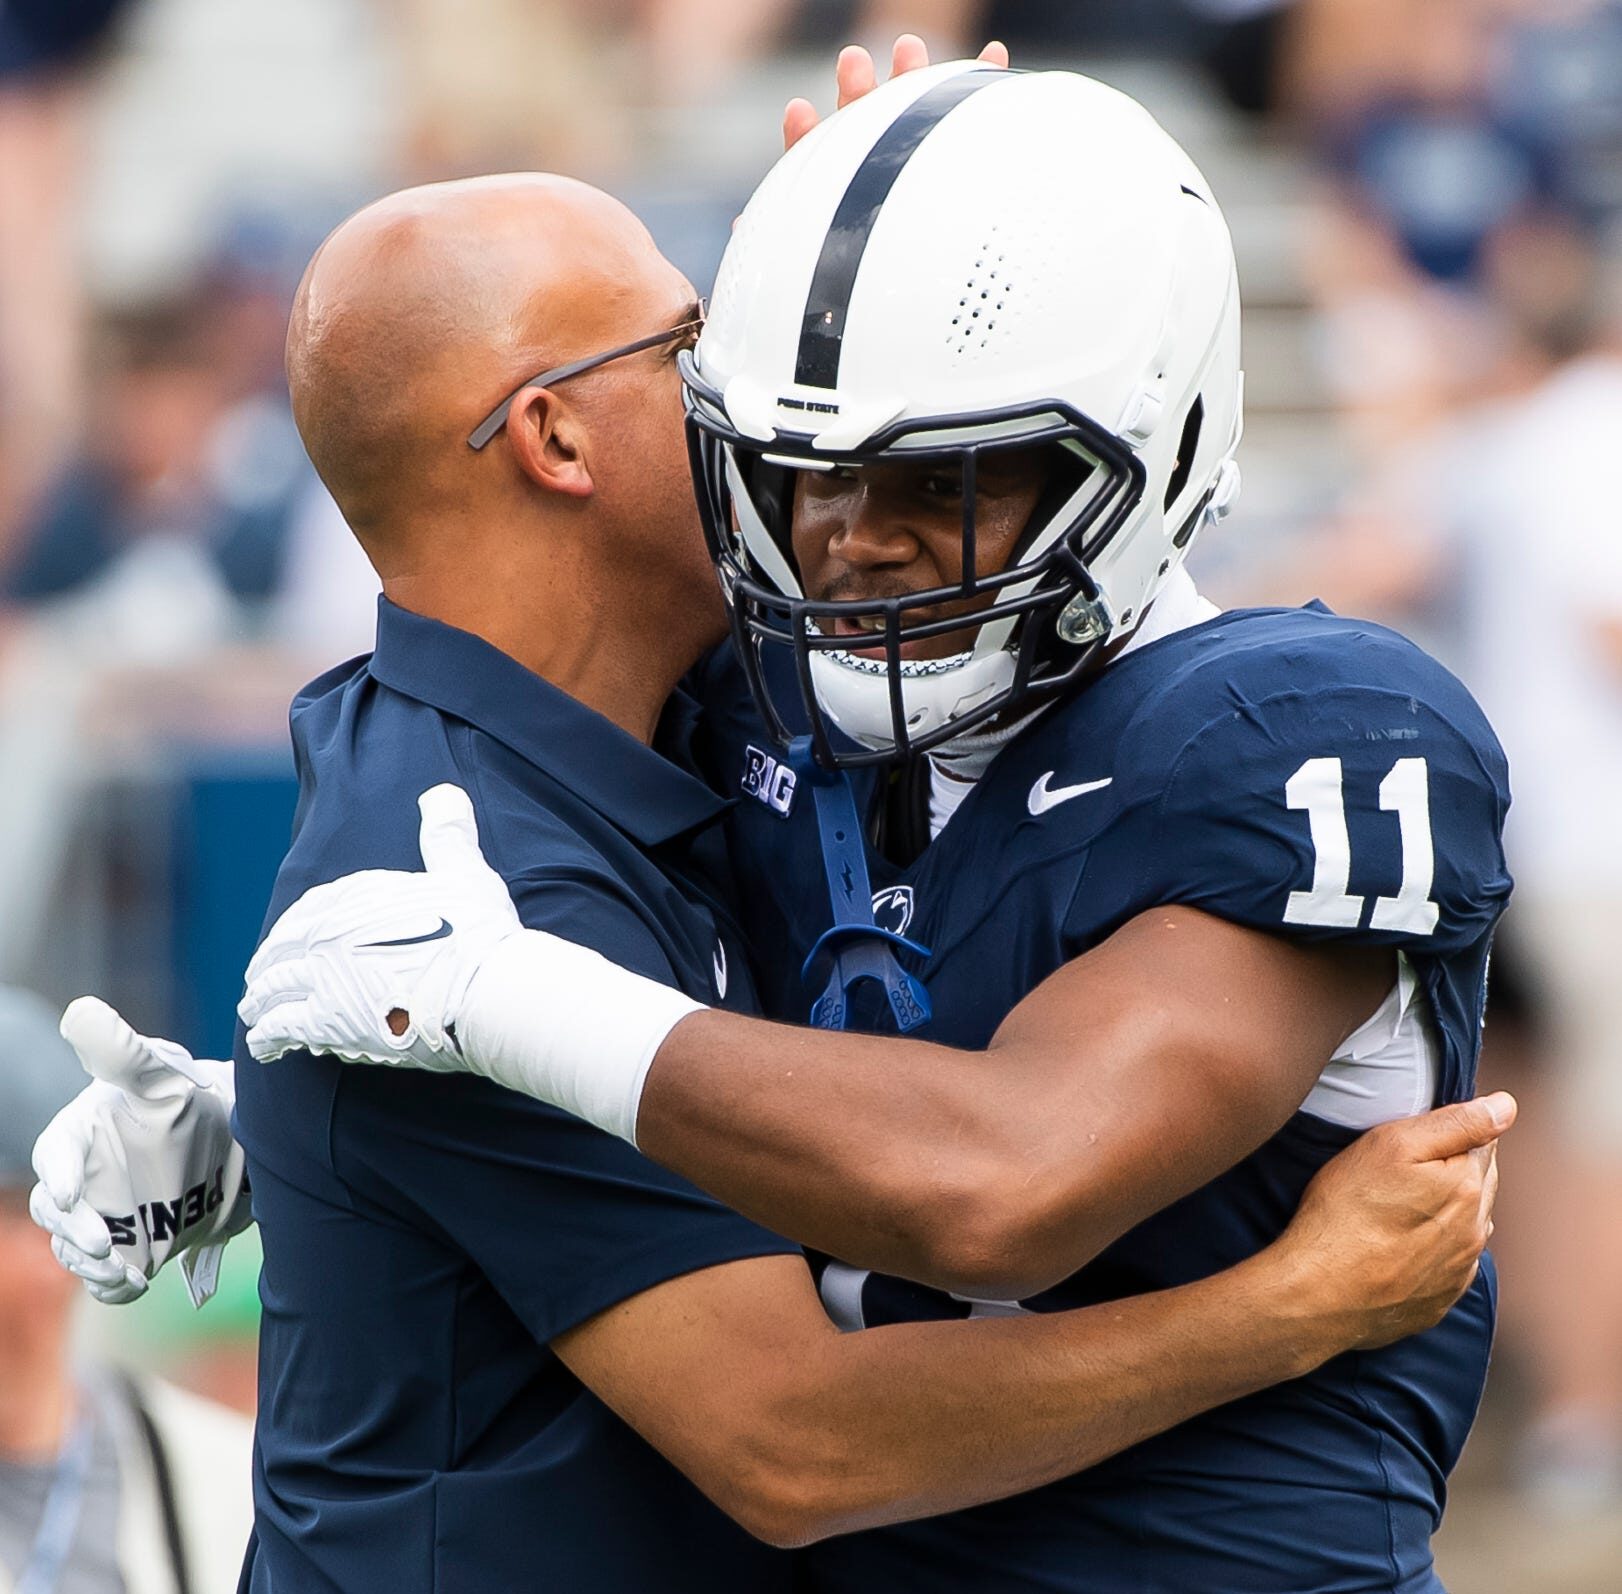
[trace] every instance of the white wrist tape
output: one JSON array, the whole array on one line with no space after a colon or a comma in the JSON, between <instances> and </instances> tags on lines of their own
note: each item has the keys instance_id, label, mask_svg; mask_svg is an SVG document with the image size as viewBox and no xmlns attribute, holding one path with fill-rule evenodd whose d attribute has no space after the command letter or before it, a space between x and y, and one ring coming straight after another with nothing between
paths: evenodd
<instances>
[{"instance_id":1,"label":"white wrist tape","mask_svg":"<svg viewBox=\"0 0 1622 1594\"><path fill-rule=\"evenodd\" d=\"M469 1068L494 1082L552 1104L635 1145L637 1116L646 1076L660 1046L678 1021L705 1006L669 987L622 968L596 952L543 932L526 930L508 936L482 960L456 1020L457 1040Z\"/></svg>"}]
</instances>

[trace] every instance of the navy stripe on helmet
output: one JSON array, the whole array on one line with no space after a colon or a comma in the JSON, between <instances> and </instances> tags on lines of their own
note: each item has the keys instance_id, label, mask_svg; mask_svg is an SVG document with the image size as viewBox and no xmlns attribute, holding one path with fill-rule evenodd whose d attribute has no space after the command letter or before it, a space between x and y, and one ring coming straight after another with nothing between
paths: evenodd
<instances>
[{"instance_id":1,"label":"navy stripe on helmet","mask_svg":"<svg viewBox=\"0 0 1622 1594\"><path fill-rule=\"evenodd\" d=\"M795 378L798 385L830 389L837 385L846 320L856 277L878 215L905 165L925 138L951 110L978 91L1010 75L1005 71L989 68L966 72L948 79L924 94L885 130L854 175L834 214L811 284L802 329Z\"/></svg>"}]
</instances>

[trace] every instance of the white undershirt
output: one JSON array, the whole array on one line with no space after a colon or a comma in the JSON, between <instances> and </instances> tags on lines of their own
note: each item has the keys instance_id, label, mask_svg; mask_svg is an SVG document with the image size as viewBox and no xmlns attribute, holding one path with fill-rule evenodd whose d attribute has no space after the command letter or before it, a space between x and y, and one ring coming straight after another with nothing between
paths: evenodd
<instances>
[{"instance_id":1,"label":"white undershirt","mask_svg":"<svg viewBox=\"0 0 1622 1594\"><path fill-rule=\"evenodd\" d=\"M1433 1102L1438 1071L1437 1047L1421 1001L1416 1003L1417 981L1408 959L1399 952L1397 981L1377 1011L1342 1044L1304 1101L1302 1110L1336 1125L1357 1130L1426 1110ZM1200 595L1187 571L1180 569L1167 580L1141 624L1107 668L1147 644L1215 617L1222 611ZM947 771L931 757L930 822L932 840L939 835L977 783Z\"/></svg>"},{"instance_id":2,"label":"white undershirt","mask_svg":"<svg viewBox=\"0 0 1622 1594\"><path fill-rule=\"evenodd\" d=\"M931 758L931 781L929 803L931 840L936 839L978 782L948 773Z\"/></svg>"},{"instance_id":3,"label":"white undershirt","mask_svg":"<svg viewBox=\"0 0 1622 1594\"><path fill-rule=\"evenodd\" d=\"M1199 594L1188 572L1180 568L1169 577L1151 605L1146 616L1107 668L1147 644L1215 617L1222 611ZM931 754L930 826L931 840L935 840L975 786L978 776L964 774L965 768L975 768L974 762L960 760L951 768ZM982 762L977 768L981 774L986 766Z\"/></svg>"}]
</instances>

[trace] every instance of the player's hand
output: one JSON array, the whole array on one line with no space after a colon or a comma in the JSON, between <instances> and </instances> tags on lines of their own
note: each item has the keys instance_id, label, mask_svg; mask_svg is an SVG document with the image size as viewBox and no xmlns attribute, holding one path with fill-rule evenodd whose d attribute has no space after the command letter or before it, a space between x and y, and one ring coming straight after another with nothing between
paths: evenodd
<instances>
[{"instance_id":1,"label":"player's hand","mask_svg":"<svg viewBox=\"0 0 1622 1594\"><path fill-rule=\"evenodd\" d=\"M1517 1109L1514 1098L1501 1092L1374 1128L1327 1164L1313 1180L1279 1246L1301 1270L1294 1299L1285 1309L1302 1309L1344 1349L1382 1346L1437 1324L1473 1281L1490 1234L1498 1182L1496 1139L1513 1124Z\"/></svg>"},{"instance_id":2,"label":"player's hand","mask_svg":"<svg viewBox=\"0 0 1622 1594\"><path fill-rule=\"evenodd\" d=\"M446 1073L467 1069L456 1031L468 989L484 958L522 927L504 881L483 858L471 803L462 788L445 783L420 796L422 872L375 870L359 872L311 889L277 919L247 969L245 994L238 1008L252 1056L264 1063L299 1049L384 1065L409 1065Z\"/></svg>"},{"instance_id":3,"label":"player's hand","mask_svg":"<svg viewBox=\"0 0 1622 1594\"><path fill-rule=\"evenodd\" d=\"M841 110L877 87L877 70L871 54L864 47L853 45L844 48L839 55L836 68L837 108ZM790 149L819 123L820 117L813 104L803 97L790 100L785 110L783 124L784 149ZM891 77L930 65L928 46L916 34L903 34L897 38L892 48ZM1003 43L992 41L983 48L977 59L1005 70L1009 65L1009 52Z\"/></svg>"},{"instance_id":4,"label":"player's hand","mask_svg":"<svg viewBox=\"0 0 1622 1594\"><path fill-rule=\"evenodd\" d=\"M39 1181L30 1195L30 1214L52 1237L53 1252L63 1267L83 1280L91 1296L110 1305L137 1299L166 1262L179 1255L194 1303L200 1306L213 1292L223 1243L250 1222L242 1152L230 1133L235 1088L230 1063L196 1059L175 1043L138 1035L106 1002L83 996L66 1008L60 1027L94 1081L54 1117L33 1146L33 1165Z\"/></svg>"},{"instance_id":5,"label":"player's hand","mask_svg":"<svg viewBox=\"0 0 1622 1594\"><path fill-rule=\"evenodd\" d=\"M564 938L522 927L503 880L481 855L473 807L462 788L444 784L422 794L420 844L425 872L367 871L312 889L279 918L252 961L240 1010L251 1054L264 1063L300 1048L364 1062L470 1072L559 1107L632 1142L643 1080L660 1043L673 1025L702 1005Z\"/></svg>"}]
</instances>

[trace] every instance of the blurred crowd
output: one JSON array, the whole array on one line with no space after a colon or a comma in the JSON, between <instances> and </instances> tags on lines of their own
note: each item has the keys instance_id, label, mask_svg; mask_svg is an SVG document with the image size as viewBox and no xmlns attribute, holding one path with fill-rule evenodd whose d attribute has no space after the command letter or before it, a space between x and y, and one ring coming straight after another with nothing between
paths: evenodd
<instances>
[{"instance_id":1,"label":"blurred crowd","mask_svg":"<svg viewBox=\"0 0 1622 1594\"><path fill-rule=\"evenodd\" d=\"M1075 65L1138 92L1206 164L1237 235L1249 309L1250 501L1194 569L1222 603L1324 601L1414 634L1472 685L1509 748L1516 801L1509 834L1518 891L1497 956L1484 1075L1523 1096L1500 1215L1503 1432L1495 1481L1542 1522L1622 1521L1622 987L1608 960L1622 944L1622 536L1610 483L1622 429L1622 0L543 0L0 0L0 752L13 790L0 795L0 975L64 998L87 984L136 989L135 1022L207 1047L198 981L138 979L188 944L150 899L195 864L196 839L159 796L201 748L279 749L283 688L368 645L376 583L304 460L287 408L279 360L287 303L309 249L347 209L404 181L533 166L574 172L624 194L695 281L712 272L739 203L775 152L777 110L791 93L829 94L831 46L917 30L942 58L1003 37L1019 63ZM164 927L138 967L108 949L130 925Z\"/></svg>"}]
</instances>

